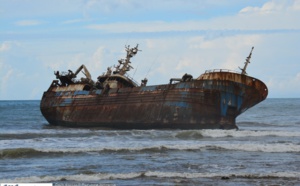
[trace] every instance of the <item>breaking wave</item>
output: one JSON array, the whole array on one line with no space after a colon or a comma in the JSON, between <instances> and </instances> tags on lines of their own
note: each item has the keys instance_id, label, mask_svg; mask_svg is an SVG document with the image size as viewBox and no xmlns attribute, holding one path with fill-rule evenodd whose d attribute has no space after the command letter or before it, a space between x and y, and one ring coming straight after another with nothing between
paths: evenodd
<instances>
[{"instance_id":1,"label":"breaking wave","mask_svg":"<svg viewBox=\"0 0 300 186\"><path fill-rule=\"evenodd\" d=\"M282 144L247 144L243 143L241 144L185 144L179 144L161 145L145 147L115 147L109 148L111 147L99 148L83 148L61 149L40 149L39 151L43 152L66 153L71 153L94 152L125 152L123 153L130 152L159 152L169 150L179 150L184 151L184 150L188 151L193 150L236 150L240 151L261 152L300 152L300 145L290 143Z\"/></svg>"},{"instance_id":2,"label":"breaking wave","mask_svg":"<svg viewBox=\"0 0 300 186\"><path fill-rule=\"evenodd\" d=\"M256 131L250 130L195 130L170 130L166 131L162 130L115 130L108 131L104 130L80 130L45 130L41 131L37 130L14 131L5 131L5 133L0 132L0 140L17 139L22 139L45 138L62 138L85 137L91 137L95 136L100 137L123 138L121 137L138 139L141 138L168 139L173 138L182 139L200 139L206 137L216 138L229 137L263 137L267 136L286 137L300 137L300 132L289 131L285 131L257 130Z\"/></svg>"},{"instance_id":3,"label":"breaking wave","mask_svg":"<svg viewBox=\"0 0 300 186\"><path fill-rule=\"evenodd\" d=\"M44 152L39 150L36 150L32 148L17 148L15 149L8 149L0 150L0 159L4 159L9 158L11 159L16 158L28 158L41 156L45 156L49 153L48 152Z\"/></svg>"},{"instance_id":4,"label":"breaking wave","mask_svg":"<svg viewBox=\"0 0 300 186\"><path fill-rule=\"evenodd\" d=\"M232 130L190 130L186 131L180 131L176 133L175 137L180 138L186 139L191 138L197 138L210 137L214 138L227 137L263 137L268 136L287 137L300 137L300 132L280 131L262 131L242 130L238 130L240 131Z\"/></svg>"},{"instance_id":5,"label":"breaking wave","mask_svg":"<svg viewBox=\"0 0 300 186\"><path fill-rule=\"evenodd\" d=\"M300 172L282 172L260 173L256 173L258 174L252 173L201 173L169 172L148 171L144 172L119 173L107 173L85 174L70 175L58 176L40 176L20 177L12 179L6 179L0 180L1 183L10 182L46 182L69 181L78 181L82 182L87 181L113 180L123 179L121 180L139 178L141 177L148 178L154 177L159 178L186 178L190 179L205 178L223 178L221 177L230 178L249 178L260 179L281 178L298 179L300 176Z\"/></svg>"},{"instance_id":6,"label":"breaking wave","mask_svg":"<svg viewBox=\"0 0 300 186\"><path fill-rule=\"evenodd\" d=\"M195 150L193 151L210 150L220 151L225 150L245 151L254 152L287 152L291 153L300 152L300 145L289 143L265 144L253 144L249 143L235 144L216 144L210 143L212 144L169 144L149 146L129 147L86 147L76 148L78 147L70 148L24 148L6 149L0 150L0 159L6 159L27 158L43 156L55 156L72 154L77 153L87 153L91 152L100 153L109 153L113 152L126 153L130 153L134 152L145 153L150 152L148 153L179 150L180 151L188 151Z\"/></svg>"}]
</instances>

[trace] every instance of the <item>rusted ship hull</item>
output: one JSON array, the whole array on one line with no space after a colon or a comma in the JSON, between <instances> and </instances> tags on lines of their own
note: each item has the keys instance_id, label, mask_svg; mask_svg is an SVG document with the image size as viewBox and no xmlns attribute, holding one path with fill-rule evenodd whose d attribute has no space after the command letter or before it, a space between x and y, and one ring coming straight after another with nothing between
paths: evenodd
<instances>
[{"instance_id":1,"label":"rusted ship hull","mask_svg":"<svg viewBox=\"0 0 300 186\"><path fill-rule=\"evenodd\" d=\"M137 87L117 88L93 90L83 90L86 84L75 84L67 86L59 86L51 85L48 91L44 93L41 103L41 112L50 124L71 127L98 127L122 129L157 129L162 128L185 129L232 129L237 128L235 123L236 117L245 111L266 98L268 93L266 85L259 80L248 76L230 72L207 72L196 79L191 81L178 83L152 86Z\"/></svg>"},{"instance_id":2,"label":"rusted ship hull","mask_svg":"<svg viewBox=\"0 0 300 186\"><path fill-rule=\"evenodd\" d=\"M180 78L171 78L169 84L151 86L147 86L147 78L143 78L140 85L126 74L132 68L130 59L138 53L138 44L135 48L125 47L126 53L126 58L118 60L118 65L107 68L107 72L99 76L96 82L93 81L89 72L85 66L81 65L75 72L68 70L68 73L58 71L54 73L58 80L54 80L47 91L43 95L40 106L42 114L50 124L71 127L99 127L121 129L160 129L164 128L183 129L232 129L237 128L235 123L236 117L256 104L266 99L268 92L266 85L261 81L246 75L246 69L250 61L253 48L246 60L242 73L233 72L228 70L219 70L207 71L194 80L191 74L185 74ZM83 70L86 78L76 79L77 75Z\"/></svg>"}]
</instances>

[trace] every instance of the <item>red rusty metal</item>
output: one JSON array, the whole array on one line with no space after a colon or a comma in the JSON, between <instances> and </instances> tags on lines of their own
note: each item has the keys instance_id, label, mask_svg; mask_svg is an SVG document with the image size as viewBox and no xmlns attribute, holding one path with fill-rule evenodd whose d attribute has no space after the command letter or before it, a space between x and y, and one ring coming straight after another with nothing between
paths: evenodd
<instances>
[{"instance_id":1,"label":"red rusty metal","mask_svg":"<svg viewBox=\"0 0 300 186\"><path fill-rule=\"evenodd\" d=\"M146 81L140 86L130 78L125 75L125 71L129 69L130 60L138 51L137 46L133 49L126 47L127 56L126 60L119 61L120 65L126 65L117 67L113 74L110 68L107 73L98 77L98 82L88 81L74 81L65 77L59 76L58 78L62 81L71 82L66 85L55 80L44 94L40 106L42 113L49 123L53 125L59 125L73 127L99 127L123 129L143 129L166 128L193 129L230 129L237 128L235 121L236 117L248 109L267 98L268 90L265 84L261 81L257 79L246 75L246 73L239 73L226 70L221 70L207 71L196 79L193 79L191 75L186 74L181 78L172 78L168 84L150 86L146 86Z\"/></svg>"}]
</instances>

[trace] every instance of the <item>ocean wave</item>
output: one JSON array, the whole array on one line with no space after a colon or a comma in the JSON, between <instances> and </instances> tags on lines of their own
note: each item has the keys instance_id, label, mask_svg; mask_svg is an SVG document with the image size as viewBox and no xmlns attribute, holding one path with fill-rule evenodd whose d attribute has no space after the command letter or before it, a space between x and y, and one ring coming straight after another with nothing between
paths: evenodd
<instances>
[{"instance_id":1,"label":"ocean wave","mask_svg":"<svg viewBox=\"0 0 300 186\"><path fill-rule=\"evenodd\" d=\"M65 135L72 134L90 133L93 133L93 130L87 129L69 129L64 128L60 129L24 129L8 129L0 132L0 135L10 134L11 135L15 135L20 134L18 135L29 134L38 134L42 135L53 134L67 134Z\"/></svg>"},{"instance_id":2,"label":"ocean wave","mask_svg":"<svg viewBox=\"0 0 300 186\"><path fill-rule=\"evenodd\" d=\"M48 182L71 181L78 181L82 182L87 181L115 180L122 179L122 180L129 179L133 179L143 177L149 178L153 177L162 178L185 178L189 179L206 178L244 178L261 179L280 178L299 179L300 175L300 172L281 172L259 173L242 173L238 172L228 173L198 173L176 172L169 172L149 171L144 172L140 172L120 173L107 173L85 174L70 175L52 176L41 176L19 177L11 179L4 179L0 180L1 183L10 182L10 183L33 182Z\"/></svg>"},{"instance_id":3,"label":"ocean wave","mask_svg":"<svg viewBox=\"0 0 300 186\"><path fill-rule=\"evenodd\" d=\"M215 149L234 150L254 152L268 152L277 153L284 152L291 153L300 152L300 145L292 144L293 143L281 144L247 144L244 143L240 144L231 144L215 145L211 146L211 149Z\"/></svg>"},{"instance_id":4,"label":"ocean wave","mask_svg":"<svg viewBox=\"0 0 300 186\"><path fill-rule=\"evenodd\" d=\"M271 143L264 144L248 143L235 143L231 144L227 143L208 143L202 144L189 143L185 144L164 144L162 145L158 144L151 146L144 146L122 147L85 147L63 148L24 148L6 149L0 150L0 159L6 159L27 158L43 156L54 156L63 155L65 156L69 154L80 153L93 153L91 152L100 153L109 153L113 152L124 153L130 153L134 152L141 153L148 153L170 151L177 151L175 150L184 151L189 151L212 150L219 151L226 150L237 151L260 152L264 152L281 153L279 152L293 153L300 152L300 145L291 143Z\"/></svg>"},{"instance_id":5,"label":"ocean wave","mask_svg":"<svg viewBox=\"0 0 300 186\"><path fill-rule=\"evenodd\" d=\"M300 152L300 145L295 144L291 143L279 144L265 144L247 143L221 144L210 143L202 144L188 143L186 144L168 144L148 146L123 147L102 147L80 148L56 149L40 149L41 152L45 152L66 153L70 152L71 153L94 152L124 152L124 153L129 152L160 152L170 150L179 150L183 151L196 150L234 150L238 151L265 152Z\"/></svg>"},{"instance_id":6,"label":"ocean wave","mask_svg":"<svg viewBox=\"0 0 300 186\"><path fill-rule=\"evenodd\" d=\"M176 139L189 140L201 139L205 137L217 138L228 137L237 137L241 138L248 137L263 137L267 136L286 137L300 137L300 132L294 131L258 130L219 130L160 130L114 130L110 131L96 130L83 129L73 130L67 130L26 130L10 131L0 132L0 140L21 139L47 138L75 138L82 137L91 138L89 137L107 138L132 139L151 139L156 140L176 138Z\"/></svg>"},{"instance_id":7,"label":"ocean wave","mask_svg":"<svg viewBox=\"0 0 300 186\"><path fill-rule=\"evenodd\" d=\"M254 122L253 124L245 124L248 122L242 123L238 123L237 126L238 126L242 129L245 129L250 128L255 130L259 130L261 129L266 130L273 129L282 131L286 131L286 130L290 131L289 129L292 127L297 127L300 125L296 123L298 122L294 122L288 121L290 122L284 121L278 121L277 123L272 121L269 122L271 123L258 123ZM298 129L297 131L299 131Z\"/></svg>"},{"instance_id":8,"label":"ocean wave","mask_svg":"<svg viewBox=\"0 0 300 186\"><path fill-rule=\"evenodd\" d=\"M16 148L14 149L6 149L0 150L0 159L9 159L24 158L28 158L40 156L44 156L48 154L48 152L45 152L31 148Z\"/></svg>"},{"instance_id":9,"label":"ocean wave","mask_svg":"<svg viewBox=\"0 0 300 186\"><path fill-rule=\"evenodd\" d=\"M213 137L211 138L230 137L263 137L268 136L287 137L300 137L300 132L280 131L262 131L242 130L238 130L240 131L232 130L190 130L186 131L180 131L175 134L175 137L185 139L194 138Z\"/></svg>"},{"instance_id":10,"label":"ocean wave","mask_svg":"<svg viewBox=\"0 0 300 186\"><path fill-rule=\"evenodd\" d=\"M0 131L0 140L17 139L23 139L46 138L63 138L86 137L107 137L116 138L116 137L123 138L121 137L130 138L140 138L149 137L151 138L162 137L162 138L170 136L170 134L174 131L150 130L111 130L89 129L68 129L62 128L64 129L52 129L38 130L34 129L20 130L10 130Z\"/></svg>"}]
</instances>

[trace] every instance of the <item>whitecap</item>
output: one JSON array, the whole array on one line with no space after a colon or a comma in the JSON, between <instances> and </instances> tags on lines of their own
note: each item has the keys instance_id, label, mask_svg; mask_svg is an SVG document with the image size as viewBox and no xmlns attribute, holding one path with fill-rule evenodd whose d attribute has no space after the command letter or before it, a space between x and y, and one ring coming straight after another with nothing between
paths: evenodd
<instances>
[{"instance_id":1,"label":"whitecap","mask_svg":"<svg viewBox=\"0 0 300 186\"><path fill-rule=\"evenodd\" d=\"M132 179L140 177L148 177L171 178L185 178L189 179L204 178L226 177L237 178L254 178L258 179L265 178L289 178L294 179L300 177L300 172L281 172L259 173L236 172L222 173L224 172L216 173L201 173L175 172L171 172L150 171L142 172L118 173L107 173L85 174L70 175L50 176L41 176L19 177L11 179L1 179L0 182L3 183L9 182L20 183L25 182L29 183L36 182L46 182L69 181L82 181L80 182L89 181L114 180L122 179L123 180L128 179Z\"/></svg>"}]
</instances>

